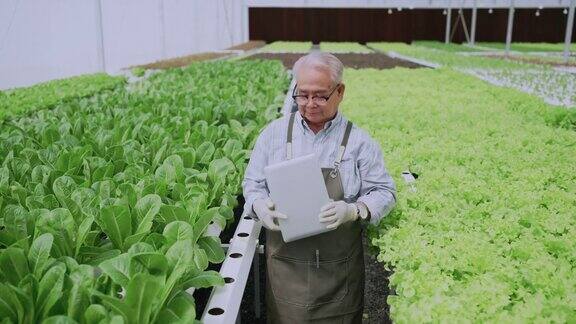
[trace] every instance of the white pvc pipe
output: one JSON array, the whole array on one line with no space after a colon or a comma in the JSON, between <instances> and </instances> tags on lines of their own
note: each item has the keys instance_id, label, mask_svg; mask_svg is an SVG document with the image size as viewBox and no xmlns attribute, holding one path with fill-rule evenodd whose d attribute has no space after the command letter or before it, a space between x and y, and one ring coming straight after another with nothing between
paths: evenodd
<instances>
[{"instance_id":1,"label":"white pvc pipe","mask_svg":"<svg viewBox=\"0 0 576 324\"><path fill-rule=\"evenodd\" d=\"M221 287L216 287L213 289L202 318L202 322L208 324L224 324L236 322L239 315L239 310L245 288L252 264L253 257L257 251L259 242L258 238L262 227L261 223L254 220L245 218L246 214L244 213L237 227L233 238L228 248L227 256L219 272L222 277L226 278L230 278L230 282Z\"/></svg>"},{"instance_id":2,"label":"white pvc pipe","mask_svg":"<svg viewBox=\"0 0 576 324\"><path fill-rule=\"evenodd\" d=\"M242 12L242 23L241 21L242 26L242 30L243 34L242 33L243 42L248 42L249 40L249 8L247 2L247 0L242 0L241 8Z\"/></svg>"}]
</instances>

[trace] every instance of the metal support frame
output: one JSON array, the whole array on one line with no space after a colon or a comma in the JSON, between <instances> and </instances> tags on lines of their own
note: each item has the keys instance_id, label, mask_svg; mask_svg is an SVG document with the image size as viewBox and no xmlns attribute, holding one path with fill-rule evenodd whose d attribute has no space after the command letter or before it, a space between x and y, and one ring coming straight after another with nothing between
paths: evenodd
<instances>
[{"instance_id":1,"label":"metal support frame","mask_svg":"<svg viewBox=\"0 0 576 324\"><path fill-rule=\"evenodd\" d=\"M514 8L514 0L510 0L510 4L509 11L507 28L506 41L505 55L508 56L509 54L511 45L513 28L514 14L515 9Z\"/></svg>"},{"instance_id":2,"label":"metal support frame","mask_svg":"<svg viewBox=\"0 0 576 324\"><path fill-rule=\"evenodd\" d=\"M448 2L463 8L472 9L475 5L479 8L486 9L492 8L496 9L501 8L505 9L509 7L508 0L430 0L371 0L353 1L331 0L317 0L283 1L261 0L246 0L249 7L261 8L270 7L297 8L367 8L380 9L399 8L426 9L443 9L449 6ZM522 0L517 2L516 8L537 8L541 6L548 8L565 8L569 6L570 0Z\"/></svg>"},{"instance_id":3,"label":"metal support frame","mask_svg":"<svg viewBox=\"0 0 576 324\"><path fill-rule=\"evenodd\" d=\"M474 6L472 10L471 32L470 39L470 45L473 46L475 45L476 32L477 14L477 4L475 0L474 2Z\"/></svg>"},{"instance_id":4,"label":"metal support frame","mask_svg":"<svg viewBox=\"0 0 576 324\"><path fill-rule=\"evenodd\" d=\"M466 21L464 16L463 9L459 9L459 17L462 23L463 28L467 42L470 43L470 36L468 30Z\"/></svg>"},{"instance_id":5,"label":"metal support frame","mask_svg":"<svg viewBox=\"0 0 576 324\"><path fill-rule=\"evenodd\" d=\"M446 23L445 38L445 42L446 44L450 43L450 37L451 15L451 4L450 2L448 8L446 8L447 13L446 16Z\"/></svg>"},{"instance_id":6,"label":"metal support frame","mask_svg":"<svg viewBox=\"0 0 576 324\"><path fill-rule=\"evenodd\" d=\"M104 45L103 27L102 16L102 5L101 0L95 0L96 27L97 33L96 37L97 41L97 53L99 64L99 68L102 72L106 72L106 63Z\"/></svg>"},{"instance_id":7,"label":"metal support frame","mask_svg":"<svg viewBox=\"0 0 576 324\"><path fill-rule=\"evenodd\" d=\"M160 0L159 3L159 10L160 30L161 52L162 58L165 59L167 58L166 41L166 36L165 17L165 13L164 0Z\"/></svg>"},{"instance_id":8,"label":"metal support frame","mask_svg":"<svg viewBox=\"0 0 576 324\"><path fill-rule=\"evenodd\" d=\"M242 36L243 42L248 42L249 40L249 7L247 1L248 0L242 0L241 8L242 22Z\"/></svg>"},{"instance_id":9,"label":"metal support frame","mask_svg":"<svg viewBox=\"0 0 576 324\"><path fill-rule=\"evenodd\" d=\"M260 259L260 255L259 251L256 251L252 262L252 266L254 282L254 306L255 316L258 320L261 316L260 301L261 300L260 295L261 290L260 285L260 264L259 266ZM258 245L256 248L257 250L261 245Z\"/></svg>"},{"instance_id":10,"label":"metal support frame","mask_svg":"<svg viewBox=\"0 0 576 324\"><path fill-rule=\"evenodd\" d=\"M571 0L570 7L567 19L566 33L565 36L565 43L563 55L565 63L568 63L570 53L570 49L572 36L572 32L574 24L575 9L576 5L576 0Z\"/></svg>"},{"instance_id":11,"label":"metal support frame","mask_svg":"<svg viewBox=\"0 0 576 324\"><path fill-rule=\"evenodd\" d=\"M457 29L458 23L461 22L465 34L466 40L469 44L470 38L465 18L463 13L463 9L459 8L457 12L458 14L457 18L454 23L452 27L452 31L450 35L450 40L451 42Z\"/></svg>"}]
</instances>

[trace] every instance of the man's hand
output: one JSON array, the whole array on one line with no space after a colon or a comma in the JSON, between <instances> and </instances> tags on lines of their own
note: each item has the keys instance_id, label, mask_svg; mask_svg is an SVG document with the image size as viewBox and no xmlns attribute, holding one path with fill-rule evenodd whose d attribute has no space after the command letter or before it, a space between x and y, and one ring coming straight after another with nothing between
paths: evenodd
<instances>
[{"instance_id":1,"label":"man's hand","mask_svg":"<svg viewBox=\"0 0 576 324\"><path fill-rule=\"evenodd\" d=\"M263 224L263 226L269 230L274 231L278 231L280 230L277 219L287 219L287 216L275 210L275 205L272 200L268 197L269 198L259 199L255 200L252 207L256 215Z\"/></svg>"},{"instance_id":2,"label":"man's hand","mask_svg":"<svg viewBox=\"0 0 576 324\"><path fill-rule=\"evenodd\" d=\"M319 221L322 223L327 223L327 229L334 229L338 227L342 224L351 221L355 221L358 217L357 208L355 204L351 203L347 203L341 200L339 201L331 202L327 204L322 207L319 216Z\"/></svg>"}]
</instances>

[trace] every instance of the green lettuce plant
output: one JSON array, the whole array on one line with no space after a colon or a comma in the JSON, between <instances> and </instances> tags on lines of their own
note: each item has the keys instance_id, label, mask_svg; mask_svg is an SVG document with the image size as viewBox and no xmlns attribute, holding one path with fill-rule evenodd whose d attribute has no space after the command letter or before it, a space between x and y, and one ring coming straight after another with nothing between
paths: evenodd
<instances>
[{"instance_id":1,"label":"green lettuce plant","mask_svg":"<svg viewBox=\"0 0 576 324\"><path fill-rule=\"evenodd\" d=\"M70 100L49 110L39 110L32 116L10 119L0 130L0 317L7 323L128 323L193 322L196 316L194 300L184 290L222 285L224 281L217 272L207 270L210 263L221 263L225 257L219 238L207 236L207 228L212 223L224 228L232 218L248 154L261 128L276 116L289 80L280 62L237 61L194 64L187 68L161 72L127 89L122 87L87 98Z\"/></svg>"},{"instance_id":2,"label":"green lettuce plant","mask_svg":"<svg viewBox=\"0 0 576 324\"><path fill-rule=\"evenodd\" d=\"M574 221L576 194L574 167L575 132L552 122L560 109L544 104L541 100L511 89L496 87L472 77L447 69L356 70L348 69L344 73L347 95L342 105L343 113L380 142L388 168L398 184L398 204L371 232L372 243L379 248L378 260L394 272L390 279L392 293L388 298L392 321L399 323L430 322L574 322L574 297L576 293L576 225ZM413 193L400 175L406 168L419 175Z\"/></svg>"}]
</instances>

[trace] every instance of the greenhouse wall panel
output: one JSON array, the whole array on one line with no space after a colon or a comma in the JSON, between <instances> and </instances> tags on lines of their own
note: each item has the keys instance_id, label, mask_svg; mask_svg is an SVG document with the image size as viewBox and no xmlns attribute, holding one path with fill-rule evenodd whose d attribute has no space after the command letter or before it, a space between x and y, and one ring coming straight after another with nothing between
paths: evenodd
<instances>
[{"instance_id":1,"label":"greenhouse wall panel","mask_svg":"<svg viewBox=\"0 0 576 324\"><path fill-rule=\"evenodd\" d=\"M114 73L121 69L164 59L223 49L246 41L245 30L244 5L242 1L221 0L217 1L157 0L92 0L88 1L60 0L47 1L33 0L2 0L0 4L0 89L28 86L40 82L82 74L104 71ZM102 30L102 47L99 41Z\"/></svg>"},{"instance_id":2,"label":"greenhouse wall panel","mask_svg":"<svg viewBox=\"0 0 576 324\"><path fill-rule=\"evenodd\" d=\"M106 70L113 71L131 65L142 64L158 60L162 58L162 43L160 9L160 0L106 0L102 2L102 13L105 55L106 57Z\"/></svg>"},{"instance_id":3,"label":"greenhouse wall panel","mask_svg":"<svg viewBox=\"0 0 576 324\"><path fill-rule=\"evenodd\" d=\"M164 4L165 38L166 53L168 57L174 57L186 55L197 52L196 48L198 47L195 40L195 35L194 31L199 28L194 22L195 5L193 2L184 0L166 0Z\"/></svg>"},{"instance_id":4,"label":"greenhouse wall panel","mask_svg":"<svg viewBox=\"0 0 576 324\"><path fill-rule=\"evenodd\" d=\"M52 1L0 1L0 89L30 85L55 78L61 78L80 74L97 72L99 68L96 43L96 25L93 2L68 0Z\"/></svg>"}]
</instances>

